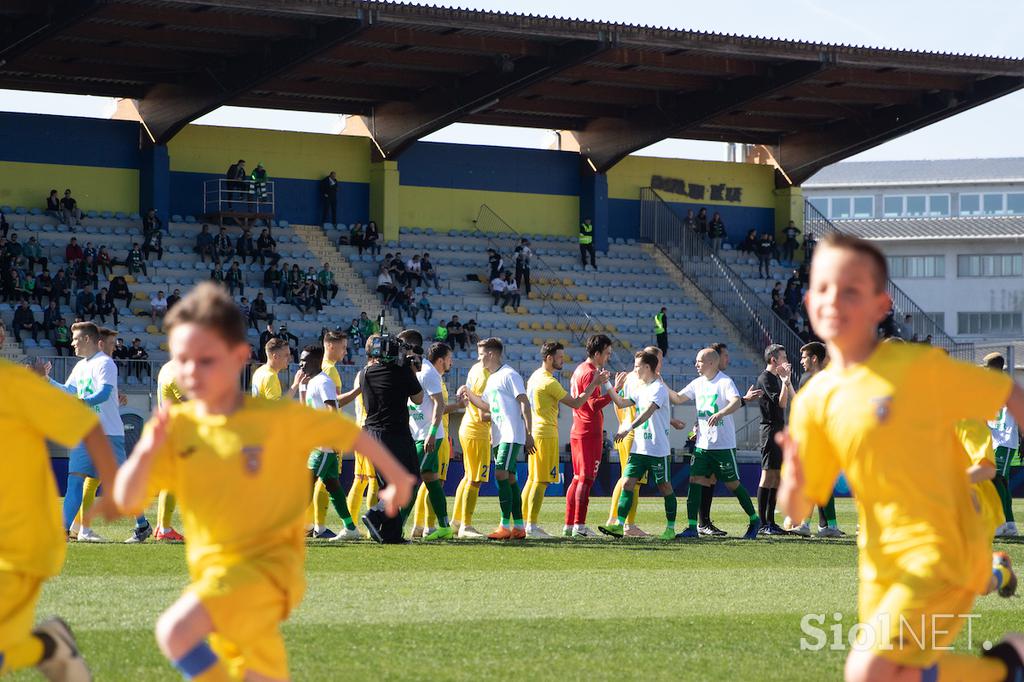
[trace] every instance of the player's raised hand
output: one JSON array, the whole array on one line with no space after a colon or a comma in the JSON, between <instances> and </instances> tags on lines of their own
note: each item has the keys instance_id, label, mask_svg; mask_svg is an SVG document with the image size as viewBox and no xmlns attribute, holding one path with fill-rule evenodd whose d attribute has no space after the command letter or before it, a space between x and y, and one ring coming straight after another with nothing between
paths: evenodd
<instances>
[{"instance_id":1,"label":"player's raised hand","mask_svg":"<svg viewBox=\"0 0 1024 682\"><path fill-rule=\"evenodd\" d=\"M764 391L755 387L753 384L748 389L746 393L743 397L743 401L747 402L759 399L764 395Z\"/></svg>"},{"instance_id":2,"label":"player's raised hand","mask_svg":"<svg viewBox=\"0 0 1024 682\"><path fill-rule=\"evenodd\" d=\"M616 376L614 387L614 391L618 391L622 389L628 376L628 372L619 372Z\"/></svg>"},{"instance_id":3,"label":"player's raised hand","mask_svg":"<svg viewBox=\"0 0 1024 682\"><path fill-rule=\"evenodd\" d=\"M787 362L788 363L783 363L778 366L778 376L784 380L789 378L791 374L792 368L791 364Z\"/></svg>"},{"instance_id":4,"label":"player's raised hand","mask_svg":"<svg viewBox=\"0 0 1024 682\"><path fill-rule=\"evenodd\" d=\"M44 361L37 358L31 365L32 370L40 376L45 378L49 376L52 368L52 363L48 361Z\"/></svg>"}]
</instances>

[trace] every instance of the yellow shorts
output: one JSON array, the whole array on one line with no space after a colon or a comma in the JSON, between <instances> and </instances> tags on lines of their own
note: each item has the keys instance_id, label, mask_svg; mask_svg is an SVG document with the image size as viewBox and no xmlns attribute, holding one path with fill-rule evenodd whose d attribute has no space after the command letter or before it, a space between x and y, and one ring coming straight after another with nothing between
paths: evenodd
<instances>
[{"instance_id":1,"label":"yellow shorts","mask_svg":"<svg viewBox=\"0 0 1024 682\"><path fill-rule=\"evenodd\" d=\"M357 476L364 476L368 478L374 478L376 474L375 468L368 458L367 458L358 452L355 452L355 469L354 474Z\"/></svg>"},{"instance_id":2,"label":"yellow shorts","mask_svg":"<svg viewBox=\"0 0 1024 682\"><path fill-rule=\"evenodd\" d=\"M903 582L886 585L862 581L859 590L859 613L865 637L862 643L879 656L898 665L927 668L935 664L957 638L973 608L977 594L961 587L942 583L926 585L923 578L912 577Z\"/></svg>"},{"instance_id":3,"label":"yellow shorts","mask_svg":"<svg viewBox=\"0 0 1024 682\"><path fill-rule=\"evenodd\" d=\"M559 440L557 436L540 438L533 436L536 449L534 453L528 457L528 481L544 483L554 483L558 481L559 475L558 467L559 461Z\"/></svg>"},{"instance_id":4,"label":"yellow shorts","mask_svg":"<svg viewBox=\"0 0 1024 682\"><path fill-rule=\"evenodd\" d=\"M215 631L210 639L212 647L234 674L240 675L247 670L277 679L290 679L286 650L279 626L301 598L304 586L299 579L292 579L290 589L283 588L258 567L247 563L240 563L229 567L211 566L185 590L198 598L211 617Z\"/></svg>"},{"instance_id":5,"label":"yellow shorts","mask_svg":"<svg viewBox=\"0 0 1024 682\"><path fill-rule=\"evenodd\" d=\"M473 483L489 481L490 469L490 444L489 439L468 439L460 435L460 442L463 452L463 462L467 477Z\"/></svg>"},{"instance_id":6,"label":"yellow shorts","mask_svg":"<svg viewBox=\"0 0 1024 682\"><path fill-rule=\"evenodd\" d=\"M631 432L625 439L615 445L619 458L622 475L624 475L631 448L633 443L634 436ZM645 485L648 481L648 474L646 471L642 477L638 482Z\"/></svg>"},{"instance_id":7,"label":"yellow shorts","mask_svg":"<svg viewBox=\"0 0 1024 682\"><path fill-rule=\"evenodd\" d=\"M35 623L36 609L44 580L35 576L0 570L0 653L30 635Z\"/></svg>"},{"instance_id":8,"label":"yellow shorts","mask_svg":"<svg viewBox=\"0 0 1024 682\"><path fill-rule=\"evenodd\" d=\"M451 442L449 438L446 434L442 441L438 450L439 480L445 481L448 473L451 455Z\"/></svg>"}]
</instances>

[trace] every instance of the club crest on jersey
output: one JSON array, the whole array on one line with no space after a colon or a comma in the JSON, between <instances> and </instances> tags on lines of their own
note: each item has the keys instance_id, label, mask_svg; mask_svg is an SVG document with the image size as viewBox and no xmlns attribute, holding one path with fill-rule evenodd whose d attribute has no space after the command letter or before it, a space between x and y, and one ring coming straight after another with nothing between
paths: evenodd
<instances>
[{"instance_id":1,"label":"club crest on jersey","mask_svg":"<svg viewBox=\"0 0 1024 682\"><path fill-rule=\"evenodd\" d=\"M886 396L879 398L872 398L871 401L874 406L874 413L878 422L881 424L886 422L890 414L890 408L892 400L892 396Z\"/></svg>"},{"instance_id":2,"label":"club crest on jersey","mask_svg":"<svg viewBox=\"0 0 1024 682\"><path fill-rule=\"evenodd\" d=\"M256 446L247 446L242 448L242 453L246 470L251 475L256 475L260 470L263 450L262 446L254 445Z\"/></svg>"}]
</instances>

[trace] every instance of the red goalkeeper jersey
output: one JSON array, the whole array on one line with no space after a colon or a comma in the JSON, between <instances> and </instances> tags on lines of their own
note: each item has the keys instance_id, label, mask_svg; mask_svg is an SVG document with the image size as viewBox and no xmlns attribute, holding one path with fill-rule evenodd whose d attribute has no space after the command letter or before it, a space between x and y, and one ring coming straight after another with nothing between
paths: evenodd
<instances>
[{"instance_id":1,"label":"red goalkeeper jersey","mask_svg":"<svg viewBox=\"0 0 1024 682\"><path fill-rule=\"evenodd\" d=\"M599 388L591 396L581 407L573 410L573 422L570 436L586 438L601 438L603 429L603 408L611 402L611 398L604 394L603 389ZM588 360L579 364L572 375L570 389L573 397L583 394L590 383L597 368Z\"/></svg>"}]
</instances>

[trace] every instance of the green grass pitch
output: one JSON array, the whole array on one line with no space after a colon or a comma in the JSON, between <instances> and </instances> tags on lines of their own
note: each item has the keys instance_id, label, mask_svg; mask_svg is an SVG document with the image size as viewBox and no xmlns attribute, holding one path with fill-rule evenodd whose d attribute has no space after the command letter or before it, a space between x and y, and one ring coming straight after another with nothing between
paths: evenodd
<instances>
[{"instance_id":1,"label":"green grass pitch","mask_svg":"<svg viewBox=\"0 0 1024 682\"><path fill-rule=\"evenodd\" d=\"M667 543L652 539L499 543L457 541L428 546L379 546L369 542L340 545L318 542L309 547L307 562L308 589L303 603L284 626L294 681L352 679L467 680L508 679L824 680L840 678L845 651L801 651L803 614L825 614L827 628L839 612L847 629L856 622L856 552L852 503L839 502L840 526L852 533L848 539L825 540L790 537L745 542L733 539ZM156 617L180 592L187 582L183 546L148 542L144 546L70 544L63 574L45 586L39 617L58 613L70 623L99 682L180 680L158 651L152 633ZM1018 600L988 596L976 602L972 649L1020 626ZM715 521L735 539L746 525L736 501L718 497L714 509ZM650 532L661 532L664 518L660 498L642 498L639 524ZM547 499L540 522L551 532L561 532L564 498ZM497 520L496 498L483 498L479 504L474 524L483 532ZM94 527L106 538L121 540L129 534L129 521ZM995 548L1009 551L1017 566L1024 566L1024 545L998 541ZM608 498L593 499L590 525L605 521ZM16 681L38 679L32 671L11 676ZM966 633L956 646L966 648Z\"/></svg>"}]
</instances>

